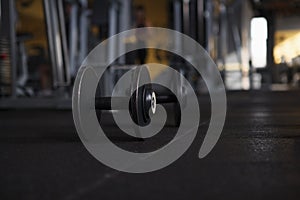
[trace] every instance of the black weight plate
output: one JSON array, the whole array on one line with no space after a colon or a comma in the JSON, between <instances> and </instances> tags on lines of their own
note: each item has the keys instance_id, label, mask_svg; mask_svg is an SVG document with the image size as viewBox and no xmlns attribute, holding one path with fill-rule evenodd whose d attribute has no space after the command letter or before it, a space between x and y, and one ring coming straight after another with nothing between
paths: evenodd
<instances>
[{"instance_id":1,"label":"black weight plate","mask_svg":"<svg viewBox=\"0 0 300 200\"><path fill-rule=\"evenodd\" d=\"M145 103L143 101L144 97L145 87L149 87L149 84L151 80L150 75L148 69L146 65L141 65L143 66L137 66L133 73L132 83L131 88L131 94L132 94L130 102L130 113L133 120L136 124L140 126L144 126L148 124L149 120L145 119L145 112L144 105ZM144 84L148 84L147 86L143 86Z\"/></svg>"}]
</instances>

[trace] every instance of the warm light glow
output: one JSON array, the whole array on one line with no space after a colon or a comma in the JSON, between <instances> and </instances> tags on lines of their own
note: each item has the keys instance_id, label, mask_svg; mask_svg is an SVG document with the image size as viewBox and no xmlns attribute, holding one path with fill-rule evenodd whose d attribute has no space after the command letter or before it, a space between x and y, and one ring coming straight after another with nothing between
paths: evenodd
<instances>
[{"instance_id":1,"label":"warm light glow","mask_svg":"<svg viewBox=\"0 0 300 200\"><path fill-rule=\"evenodd\" d=\"M275 63L278 64L282 62L287 62L285 63L291 64L293 58L300 56L300 30L299 33L298 33L293 36L286 39L275 46L274 51L274 55Z\"/></svg>"}]
</instances>

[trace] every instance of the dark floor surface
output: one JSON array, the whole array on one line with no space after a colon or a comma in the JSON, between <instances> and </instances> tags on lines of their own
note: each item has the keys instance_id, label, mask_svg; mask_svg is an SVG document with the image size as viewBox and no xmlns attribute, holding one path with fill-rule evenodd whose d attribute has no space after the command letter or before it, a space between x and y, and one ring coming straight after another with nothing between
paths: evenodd
<instances>
[{"instance_id":1,"label":"dark floor surface","mask_svg":"<svg viewBox=\"0 0 300 200\"><path fill-rule=\"evenodd\" d=\"M228 110L226 122L221 138L211 153L205 159L198 159L197 155L206 129L205 117L199 130L199 134L191 147L181 158L171 165L159 171L143 174L129 174L116 171L105 166L93 158L84 147L77 135L73 123L71 111L62 111L46 110L0 111L0 199L104 199L128 199L132 200L139 199L147 200L162 199L290 199L300 200L300 92L293 92L234 92L228 93ZM115 141L121 145L135 147L144 145L139 141L123 140L119 138ZM167 128L161 140L168 138L172 132ZM156 144L155 140L147 145Z\"/></svg>"}]
</instances>

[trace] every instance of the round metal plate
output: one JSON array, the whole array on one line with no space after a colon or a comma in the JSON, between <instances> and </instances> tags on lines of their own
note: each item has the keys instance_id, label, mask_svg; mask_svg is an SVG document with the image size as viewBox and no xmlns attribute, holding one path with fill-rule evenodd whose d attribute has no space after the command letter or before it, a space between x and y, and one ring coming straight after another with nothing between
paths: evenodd
<instances>
[{"instance_id":1,"label":"round metal plate","mask_svg":"<svg viewBox=\"0 0 300 200\"><path fill-rule=\"evenodd\" d=\"M148 124L149 120L145 119L144 104L143 98L144 100L144 95L145 87L150 87L150 85L143 85L150 82L151 80L150 75L148 69L146 65L141 65L143 66L137 66L133 73L131 88L131 95L130 107L131 111L130 113L133 120L136 124L140 126L144 126ZM152 88L148 88L146 89L150 89Z\"/></svg>"}]
</instances>

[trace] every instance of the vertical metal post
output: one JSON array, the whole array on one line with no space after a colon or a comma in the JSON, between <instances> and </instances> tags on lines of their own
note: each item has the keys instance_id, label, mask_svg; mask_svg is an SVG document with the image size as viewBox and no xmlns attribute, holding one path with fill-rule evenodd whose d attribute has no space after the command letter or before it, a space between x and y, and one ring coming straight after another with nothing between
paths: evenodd
<instances>
[{"instance_id":1,"label":"vertical metal post","mask_svg":"<svg viewBox=\"0 0 300 200\"><path fill-rule=\"evenodd\" d=\"M211 42L212 32L213 16L212 17L213 11L213 9L211 0L206 0L205 3L205 15L206 27L205 25L206 35L207 37L206 42L204 46L206 50L210 53L212 48Z\"/></svg>"},{"instance_id":2,"label":"vertical metal post","mask_svg":"<svg viewBox=\"0 0 300 200\"><path fill-rule=\"evenodd\" d=\"M54 49L54 53L56 58L56 62L53 67L56 68L55 80L54 85L56 87L60 86L60 84L64 78L62 73L61 73L63 70L63 59L62 55L61 38L60 36L58 22L59 24L56 8L57 8L57 4L56 0L51 0L50 6L51 8L51 14L53 34L55 48Z\"/></svg>"},{"instance_id":3,"label":"vertical metal post","mask_svg":"<svg viewBox=\"0 0 300 200\"><path fill-rule=\"evenodd\" d=\"M10 50L10 55L12 74L12 98L16 98L17 94L16 92L17 88L17 67L16 60L17 62L16 47L16 26L15 28L16 18L15 1L9 0L8 0L9 12L9 32Z\"/></svg>"},{"instance_id":4,"label":"vertical metal post","mask_svg":"<svg viewBox=\"0 0 300 200\"><path fill-rule=\"evenodd\" d=\"M114 0L112 0L110 5L109 12L109 37L111 37L117 34L118 16L118 2ZM108 43L109 52L108 56L109 62L112 62L115 57L117 48L117 42L115 39L111 39L113 40L110 40L109 45Z\"/></svg>"},{"instance_id":5,"label":"vertical metal post","mask_svg":"<svg viewBox=\"0 0 300 200\"><path fill-rule=\"evenodd\" d=\"M63 67L62 71L61 71L64 77L62 80L62 85L69 85L71 82L70 64L69 61L69 51L67 42L65 17L64 14L64 7L63 2L62 0L58 0L57 3L58 15L60 32L61 42L62 51L61 55L63 60Z\"/></svg>"},{"instance_id":6,"label":"vertical metal post","mask_svg":"<svg viewBox=\"0 0 300 200\"><path fill-rule=\"evenodd\" d=\"M88 18L90 14L90 12L88 9L88 4L87 0L80 0L80 2L82 10L80 16L80 31L79 29L80 35L79 55L78 62L78 68L88 54L88 34L89 20Z\"/></svg>"},{"instance_id":7,"label":"vertical metal post","mask_svg":"<svg viewBox=\"0 0 300 200\"><path fill-rule=\"evenodd\" d=\"M234 43L234 47L236 52L237 59L239 63L240 67L240 71L242 72L242 52L241 54L242 47L242 43L240 34L238 25L236 21L235 15L233 15L238 13L239 12L234 12L234 8L232 8L228 10L230 11L228 12L227 13L228 21L230 24L231 25L227 27L231 27L231 31L233 38Z\"/></svg>"},{"instance_id":8,"label":"vertical metal post","mask_svg":"<svg viewBox=\"0 0 300 200\"><path fill-rule=\"evenodd\" d=\"M174 21L174 30L179 31L177 32L182 32L182 5L180 0L175 0L173 5L174 7L174 17L173 15ZM176 53L177 51L179 55L180 54L182 49L182 45L181 36L180 38L178 34L178 38L175 39L175 45L174 49Z\"/></svg>"},{"instance_id":9,"label":"vertical metal post","mask_svg":"<svg viewBox=\"0 0 300 200\"><path fill-rule=\"evenodd\" d=\"M54 85L55 85L57 81L57 76L56 78L57 71L55 66L57 62L56 60L55 47L54 42L55 44L55 35L53 34L52 27L53 27L52 20L53 11L51 7L52 1L48 0L44 0L44 4L45 16L47 27L48 46L49 48L49 55L51 62L52 67L53 81Z\"/></svg>"},{"instance_id":10,"label":"vertical metal post","mask_svg":"<svg viewBox=\"0 0 300 200\"><path fill-rule=\"evenodd\" d=\"M73 3L71 6L70 16L69 33L69 41L70 59L69 64L70 62L71 73L73 77L76 75L77 62L76 61L77 56L78 42L77 43L78 37L78 23L77 19L78 11L78 7L77 3Z\"/></svg>"},{"instance_id":11,"label":"vertical metal post","mask_svg":"<svg viewBox=\"0 0 300 200\"><path fill-rule=\"evenodd\" d=\"M70 74L69 67L68 52L66 38L65 26L65 22L63 10L63 3L59 0L44 0L45 18L46 18L48 38L49 52L51 60L53 75L53 83L54 87L68 86L70 83Z\"/></svg>"},{"instance_id":12,"label":"vertical metal post","mask_svg":"<svg viewBox=\"0 0 300 200\"><path fill-rule=\"evenodd\" d=\"M190 31L190 37L196 40L197 40L197 0L190 0L190 28L189 27Z\"/></svg>"},{"instance_id":13,"label":"vertical metal post","mask_svg":"<svg viewBox=\"0 0 300 200\"><path fill-rule=\"evenodd\" d=\"M2 19L2 0L0 0L0 29L1 31Z\"/></svg>"},{"instance_id":14,"label":"vertical metal post","mask_svg":"<svg viewBox=\"0 0 300 200\"><path fill-rule=\"evenodd\" d=\"M184 25L183 23L184 27L184 34L190 35L190 0L184 0L183 3L183 19Z\"/></svg>"},{"instance_id":15,"label":"vertical metal post","mask_svg":"<svg viewBox=\"0 0 300 200\"><path fill-rule=\"evenodd\" d=\"M118 31L118 7L119 2L117 0L113 0L110 2L109 13L109 37L113 37ZM114 63L117 61L113 59L116 57L117 45L118 42L115 37L111 39L110 38L108 45L108 63ZM114 81L110 78L112 77L104 76L104 83L105 81L104 88L104 93L105 95L109 95L112 91L113 87L112 86L112 81ZM110 73L112 73L111 70Z\"/></svg>"},{"instance_id":16,"label":"vertical metal post","mask_svg":"<svg viewBox=\"0 0 300 200\"><path fill-rule=\"evenodd\" d=\"M197 3L197 13L198 25L197 23L198 29L198 41L203 47L205 44L205 21L204 14L205 16L204 9L204 0L198 0Z\"/></svg>"},{"instance_id":17,"label":"vertical metal post","mask_svg":"<svg viewBox=\"0 0 300 200\"><path fill-rule=\"evenodd\" d=\"M279 73L277 69L274 66L274 57L273 53L274 45L274 37L276 28L275 27L275 18L272 12L266 17L268 24L268 29L267 48L267 68L269 71L272 78L269 80L269 84L273 83L271 82L276 82L277 77L279 77Z\"/></svg>"},{"instance_id":18,"label":"vertical metal post","mask_svg":"<svg viewBox=\"0 0 300 200\"><path fill-rule=\"evenodd\" d=\"M120 25L120 32L128 30L130 28L131 10L131 0L122 0L120 4L120 13L119 17ZM120 52L124 52L126 48L126 45L124 41L125 39L124 37L119 39L121 39L121 41L118 41L119 45L118 46ZM125 56L123 56L119 58L119 63L121 64L125 64Z\"/></svg>"},{"instance_id":19,"label":"vertical metal post","mask_svg":"<svg viewBox=\"0 0 300 200\"><path fill-rule=\"evenodd\" d=\"M223 78L225 85L226 83L226 65L227 47L228 38L227 34L228 30L227 17L227 11L226 6L224 1L222 1L221 4L220 22L220 39L221 41L219 42L220 46L221 53L221 57L223 68Z\"/></svg>"}]
</instances>

